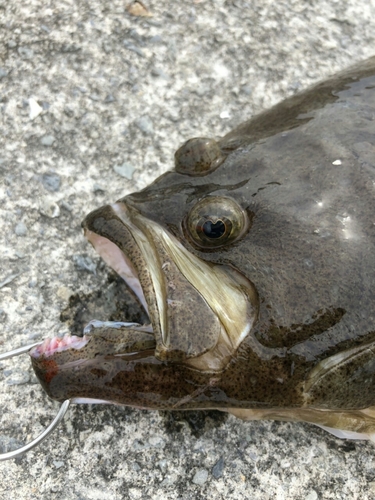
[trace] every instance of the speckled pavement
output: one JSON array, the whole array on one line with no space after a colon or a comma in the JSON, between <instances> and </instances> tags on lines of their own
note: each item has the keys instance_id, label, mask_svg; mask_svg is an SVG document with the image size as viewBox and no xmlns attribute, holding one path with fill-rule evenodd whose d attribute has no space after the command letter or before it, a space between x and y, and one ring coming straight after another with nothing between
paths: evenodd
<instances>
[{"instance_id":1,"label":"speckled pavement","mask_svg":"<svg viewBox=\"0 0 375 500\"><path fill-rule=\"evenodd\" d=\"M73 294L85 295L104 286L109 272L82 237L79 221L92 209L141 188L173 166L173 152L190 136L220 136L252 115L324 77L375 53L375 0L206 1L150 1L145 4L151 17L130 15L123 1L73 0L0 0L0 352L67 331L59 316ZM184 499L249 499L274 500L375 499L375 447L371 443L342 441L311 425L270 422L245 423L217 412L183 416L166 412L150 412L107 406L72 406L61 427L36 449L15 460L0 463L0 497L9 500ZM26 355L0 365L0 451L31 439L51 421L59 405L48 400L33 375Z\"/></svg>"}]
</instances>

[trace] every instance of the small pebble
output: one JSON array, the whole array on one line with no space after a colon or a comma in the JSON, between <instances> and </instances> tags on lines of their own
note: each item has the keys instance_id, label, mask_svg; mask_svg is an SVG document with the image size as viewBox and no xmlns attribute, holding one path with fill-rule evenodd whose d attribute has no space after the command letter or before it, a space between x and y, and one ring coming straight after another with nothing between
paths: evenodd
<instances>
[{"instance_id":1,"label":"small pebble","mask_svg":"<svg viewBox=\"0 0 375 500\"><path fill-rule=\"evenodd\" d=\"M49 201L50 200L42 200L40 204L39 211L41 214L49 218L55 218L59 217L60 213L60 208L57 204L57 203Z\"/></svg>"},{"instance_id":2,"label":"small pebble","mask_svg":"<svg viewBox=\"0 0 375 500\"><path fill-rule=\"evenodd\" d=\"M30 109L29 116L30 119L33 120L40 115L41 112L42 114L43 109L37 102L35 99L31 98L28 101Z\"/></svg>"},{"instance_id":3,"label":"small pebble","mask_svg":"<svg viewBox=\"0 0 375 500\"><path fill-rule=\"evenodd\" d=\"M0 453L6 453L14 450L24 445L24 443L6 435L0 435Z\"/></svg>"},{"instance_id":4,"label":"small pebble","mask_svg":"<svg viewBox=\"0 0 375 500\"><path fill-rule=\"evenodd\" d=\"M19 47L18 52L20 56L24 59L32 59L34 55L34 51L31 49L27 47Z\"/></svg>"},{"instance_id":5,"label":"small pebble","mask_svg":"<svg viewBox=\"0 0 375 500\"><path fill-rule=\"evenodd\" d=\"M158 465L160 469L164 472L167 470L168 466L168 461L165 459L163 459L159 461L157 465Z\"/></svg>"},{"instance_id":6,"label":"small pebble","mask_svg":"<svg viewBox=\"0 0 375 500\"><path fill-rule=\"evenodd\" d=\"M226 111L222 111L220 114L220 118L223 119L227 119L231 118L231 116L229 112L225 110Z\"/></svg>"},{"instance_id":7,"label":"small pebble","mask_svg":"<svg viewBox=\"0 0 375 500\"><path fill-rule=\"evenodd\" d=\"M69 203L64 200L63 200L61 201L60 202L60 206L61 208L67 210L65 211L71 212L73 209L71 205Z\"/></svg>"},{"instance_id":8,"label":"small pebble","mask_svg":"<svg viewBox=\"0 0 375 500\"><path fill-rule=\"evenodd\" d=\"M149 448L149 446L144 444L144 443L136 439L137 440L134 440L132 445L133 449L137 451L147 449L145 448Z\"/></svg>"},{"instance_id":9,"label":"small pebble","mask_svg":"<svg viewBox=\"0 0 375 500\"><path fill-rule=\"evenodd\" d=\"M52 173L46 173L48 174L43 174L41 180L43 185L48 191L55 192L59 190L61 182L60 176L56 174Z\"/></svg>"},{"instance_id":10,"label":"small pebble","mask_svg":"<svg viewBox=\"0 0 375 500\"><path fill-rule=\"evenodd\" d=\"M193 483L201 486L207 481L208 477L208 471L205 469L199 469L195 474L192 481Z\"/></svg>"},{"instance_id":11,"label":"small pebble","mask_svg":"<svg viewBox=\"0 0 375 500\"><path fill-rule=\"evenodd\" d=\"M50 135L45 135L40 139L40 143L44 146L49 147L51 147L55 141L55 140L54 136Z\"/></svg>"},{"instance_id":12,"label":"small pebble","mask_svg":"<svg viewBox=\"0 0 375 500\"><path fill-rule=\"evenodd\" d=\"M149 438L149 443L151 446L159 448L163 448L165 444L163 439L159 436L153 436Z\"/></svg>"},{"instance_id":13,"label":"small pebble","mask_svg":"<svg viewBox=\"0 0 375 500\"><path fill-rule=\"evenodd\" d=\"M64 467L64 462L62 461L53 461L53 463L56 469L58 469L62 467L63 465Z\"/></svg>"},{"instance_id":14,"label":"small pebble","mask_svg":"<svg viewBox=\"0 0 375 500\"><path fill-rule=\"evenodd\" d=\"M146 23L152 26L159 27L163 26L163 23L160 21L155 19L149 18L146 21L148 22ZM157 36L159 36L158 34Z\"/></svg>"},{"instance_id":15,"label":"small pebble","mask_svg":"<svg viewBox=\"0 0 375 500\"><path fill-rule=\"evenodd\" d=\"M143 493L141 489L137 488L129 488L129 497L136 500L144 498L143 497Z\"/></svg>"},{"instance_id":16,"label":"small pebble","mask_svg":"<svg viewBox=\"0 0 375 500\"><path fill-rule=\"evenodd\" d=\"M307 495L305 498L305 500L318 500L318 495L315 490L311 490Z\"/></svg>"},{"instance_id":17,"label":"small pebble","mask_svg":"<svg viewBox=\"0 0 375 500\"><path fill-rule=\"evenodd\" d=\"M61 52L66 53L72 53L79 52L81 49L82 48L78 45L74 43L67 43L61 45Z\"/></svg>"},{"instance_id":18,"label":"small pebble","mask_svg":"<svg viewBox=\"0 0 375 500\"><path fill-rule=\"evenodd\" d=\"M249 85L246 85L242 86L241 90L245 95L250 96L252 93L253 92L252 87L248 86Z\"/></svg>"},{"instance_id":19,"label":"small pebble","mask_svg":"<svg viewBox=\"0 0 375 500\"><path fill-rule=\"evenodd\" d=\"M147 115L142 117L135 121L135 124L144 134L149 135L153 134L154 130L153 127L153 123L150 118Z\"/></svg>"},{"instance_id":20,"label":"small pebble","mask_svg":"<svg viewBox=\"0 0 375 500\"><path fill-rule=\"evenodd\" d=\"M69 117L73 117L74 115L74 113L73 109L72 109L68 106L67 105L64 109L64 113Z\"/></svg>"},{"instance_id":21,"label":"small pebble","mask_svg":"<svg viewBox=\"0 0 375 500\"><path fill-rule=\"evenodd\" d=\"M19 222L16 226L15 229L15 234L18 236L25 236L27 233L27 228L25 224L23 222Z\"/></svg>"},{"instance_id":22,"label":"small pebble","mask_svg":"<svg viewBox=\"0 0 375 500\"><path fill-rule=\"evenodd\" d=\"M19 273L15 273L10 275L1 282L0 283L0 289L5 286L11 282L17 277L21 274Z\"/></svg>"},{"instance_id":23,"label":"small pebble","mask_svg":"<svg viewBox=\"0 0 375 500\"><path fill-rule=\"evenodd\" d=\"M82 255L74 255L73 257L73 261L78 269L81 270L85 270L94 274L96 274L96 265L92 260L90 257Z\"/></svg>"},{"instance_id":24,"label":"small pebble","mask_svg":"<svg viewBox=\"0 0 375 500\"><path fill-rule=\"evenodd\" d=\"M151 72L152 75L158 77L165 78L163 79L168 79L168 75L165 73L163 69L159 68L153 68Z\"/></svg>"},{"instance_id":25,"label":"small pebble","mask_svg":"<svg viewBox=\"0 0 375 500\"><path fill-rule=\"evenodd\" d=\"M224 461L223 457L220 457L220 458L213 467L212 470L212 474L215 479L219 479L223 474L224 468Z\"/></svg>"},{"instance_id":26,"label":"small pebble","mask_svg":"<svg viewBox=\"0 0 375 500\"><path fill-rule=\"evenodd\" d=\"M92 188L94 193L101 193L105 192L105 188L100 185L95 183Z\"/></svg>"},{"instance_id":27,"label":"small pebble","mask_svg":"<svg viewBox=\"0 0 375 500\"><path fill-rule=\"evenodd\" d=\"M151 16L152 15L142 3L140 2L135 1L128 5L126 8L127 11L134 16L147 17Z\"/></svg>"},{"instance_id":28,"label":"small pebble","mask_svg":"<svg viewBox=\"0 0 375 500\"><path fill-rule=\"evenodd\" d=\"M5 69L0 67L0 80L8 75L8 73Z\"/></svg>"},{"instance_id":29,"label":"small pebble","mask_svg":"<svg viewBox=\"0 0 375 500\"><path fill-rule=\"evenodd\" d=\"M141 57L145 57L145 55L143 51L138 47L130 42L129 43L126 39L123 43L125 47L126 48L131 51L135 53Z\"/></svg>"},{"instance_id":30,"label":"small pebble","mask_svg":"<svg viewBox=\"0 0 375 500\"><path fill-rule=\"evenodd\" d=\"M341 160L338 159L334 161L333 160L332 165L338 166L342 164Z\"/></svg>"},{"instance_id":31,"label":"small pebble","mask_svg":"<svg viewBox=\"0 0 375 500\"><path fill-rule=\"evenodd\" d=\"M155 35L149 39L149 43L154 44L159 44L164 43L164 42L163 38L159 35ZM151 24L150 20L149 23Z\"/></svg>"},{"instance_id":32,"label":"small pebble","mask_svg":"<svg viewBox=\"0 0 375 500\"><path fill-rule=\"evenodd\" d=\"M8 370L4 371L4 375L7 377L5 381L6 385L10 386L15 385L21 385L29 382L30 378L30 376L28 372L23 371L19 369L16 369L12 370Z\"/></svg>"},{"instance_id":33,"label":"small pebble","mask_svg":"<svg viewBox=\"0 0 375 500\"><path fill-rule=\"evenodd\" d=\"M107 53L107 54L112 52L113 50L112 45L110 43L104 42L103 41L102 47L105 53Z\"/></svg>"},{"instance_id":34,"label":"small pebble","mask_svg":"<svg viewBox=\"0 0 375 500\"><path fill-rule=\"evenodd\" d=\"M35 278L33 278L29 281L28 286L30 288L35 288L37 284L37 279Z\"/></svg>"},{"instance_id":35,"label":"small pebble","mask_svg":"<svg viewBox=\"0 0 375 500\"><path fill-rule=\"evenodd\" d=\"M90 137L93 139L98 139L99 137L99 132L97 130L93 129L92 128L89 132Z\"/></svg>"},{"instance_id":36,"label":"small pebble","mask_svg":"<svg viewBox=\"0 0 375 500\"><path fill-rule=\"evenodd\" d=\"M32 341L39 340L40 340L41 336L40 332L38 330L37 332L33 332L28 335L28 340Z\"/></svg>"},{"instance_id":37,"label":"small pebble","mask_svg":"<svg viewBox=\"0 0 375 500\"><path fill-rule=\"evenodd\" d=\"M135 168L130 164L126 162L125 162L121 165L114 165L113 168L114 171L121 176L130 180L132 178Z\"/></svg>"}]
</instances>

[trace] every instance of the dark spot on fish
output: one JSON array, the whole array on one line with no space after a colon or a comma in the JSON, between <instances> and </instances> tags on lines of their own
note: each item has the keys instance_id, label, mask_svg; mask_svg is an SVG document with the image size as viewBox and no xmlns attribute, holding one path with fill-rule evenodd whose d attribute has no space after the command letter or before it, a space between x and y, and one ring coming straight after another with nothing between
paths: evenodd
<instances>
[{"instance_id":1,"label":"dark spot on fish","mask_svg":"<svg viewBox=\"0 0 375 500\"><path fill-rule=\"evenodd\" d=\"M282 347L286 347L290 348L295 345L302 343L313 336L319 335L335 325L341 320L345 313L345 310L341 308L328 308L327 310L321 311L317 311L315 317L311 318L311 321L301 324L294 324L289 327L275 325L272 318L267 332L263 333L259 331L256 333L257 337L262 344L272 348Z\"/></svg>"},{"instance_id":2,"label":"dark spot on fish","mask_svg":"<svg viewBox=\"0 0 375 500\"><path fill-rule=\"evenodd\" d=\"M99 368L92 368L90 371L91 374L99 378L105 377L107 375L107 371Z\"/></svg>"}]
</instances>

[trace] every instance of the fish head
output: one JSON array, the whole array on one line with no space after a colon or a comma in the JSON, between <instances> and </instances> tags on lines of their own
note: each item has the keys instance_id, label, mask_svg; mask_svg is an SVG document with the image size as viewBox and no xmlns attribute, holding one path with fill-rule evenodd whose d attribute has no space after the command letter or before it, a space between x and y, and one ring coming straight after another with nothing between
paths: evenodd
<instances>
[{"instance_id":1,"label":"fish head","mask_svg":"<svg viewBox=\"0 0 375 500\"><path fill-rule=\"evenodd\" d=\"M47 393L56 400L87 398L145 408L209 408L249 410L248 418L273 418L300 419L328 426L356 430L357 422L350 412L373 407L374 381L373 275L375 248L373 214L374 165L373 148L375 99L374 88L374 57L361 67L352 69L291 98L238 127L219 141L201 137L188 140L175 154L175 168L144 189L90 213L82 223L87 238L103 258L129 285L150 317L147 325L92 321L81 336L49 340L30 351L34 370ZM343 409L351 423L336 422L341 416ZM327 409L333 411L334 421L329 421Z\"/></svg>"},{"instance_id":2,"label":"fish head","mask_svg":"<svg viewBox=\"0 0 375 500\"><path fill-rule=\"evenodd\" d=\"M125 280L149 315L150 325L117 325L93 321L85 330L84 340L74 339L49 341L32 352L34 367L44 386L50 394L58 373L74 370L84 362L98 365L99 358L115 356L117 360L121 357L134 363L154 358L155 363L170 364L210 375L224 370L239 346L250 332L258 316L258 294L249 277L238 268L236 261L243 241L251 228L253 214L246 199L238 190L246 181L235 184L230 180L231 174L224 173L226 186L222 184L222 179L214 180L226 161L217 143L212 140L197 138L189 141L176 152L176 169L162 176L141 192L129 195L113 204L102 207L90 213L83 222L84 234L104 260ZM204 159L186 160L194 143L199 144L199 156ZM46 374L53 362L54 377Z\"/></svg>"},{"instance_id":3,"label":"fish head","mask_svg":"<svg viewBox=\"0 0 375 500\"><path fill-rule=\"evenodd\" d=\"M136 295L149 317L150 325L127 325L93 321L84 332L87 343L69 338L34 348L32 362L42 384L52 398L61 400L76 393L104 400L103 387L121 386L120 395L110 393L108 400L143 407L171 407L189 395L189 407L202 407L202 401L192 402L191 398L196 386L205 387L218 380L227 384L224 394L237 393L224 404L222 394L208 397L210 407L241 404L243 398L247 406L254 400L267 404L278 396L277 405L301 404L301 385L313 363L318 359L314 345L325 356L330 347L326 340L314 343L309 340L335 327L346 313L341 301L335 299L335 290L340 284L343 264L337 256L342 236L330 238L314 234L315 227L323 226L327 235L338 235L339 220L331 216L332 205L321 207L310 194L312 183L324 183L321 172L309 171L308 159L313 149L316 162L327 153L309 142L311 138L297 130L232 149L225 141L217 143L202 137L190 140L177 151L175 169L163 175L146 188L91 212L82 223L85 236L109 266L123 278ZM159 395L150 402L138 396L147 392ZM248 380L262 380L248 393ZM282 392L274 389L280 379L284 384ZM307 163L305 168L300 168L299 157ZM242 386L239 393L236 387L240 377ZM121 372L122 382L114 382ZM193 384L183 389L187 379ZM134 399L134 384L139 388ZM90 380L88 392L84 381Z\"/></svg>"}]
</instances>

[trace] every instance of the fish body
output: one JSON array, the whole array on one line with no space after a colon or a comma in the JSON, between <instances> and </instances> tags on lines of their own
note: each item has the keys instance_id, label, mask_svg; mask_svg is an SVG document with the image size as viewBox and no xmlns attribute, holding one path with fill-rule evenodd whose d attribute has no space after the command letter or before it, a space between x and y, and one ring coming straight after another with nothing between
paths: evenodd
<instances>
[{"instance_id":1,"label":"fish body","mask_svg":"<svg viewBox=\"0 0 375 500\"><path fill-rule=\"evenodd\" d=\"M58 400L101 401L153 409L220 409L245 419L301 420L315 423L343 438L373 438L375 427L375 58L370 59L263 112L217 141L206 138L192 138L176 152L175 167L145 189L91 212L83 222L85 235L109 265L128 283L149 315L150 325L92 321L82 336L48 340L31 351L31 358L36 375L51 398Z\"/></svg>"}]
</instances>

